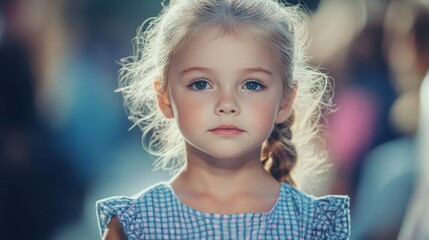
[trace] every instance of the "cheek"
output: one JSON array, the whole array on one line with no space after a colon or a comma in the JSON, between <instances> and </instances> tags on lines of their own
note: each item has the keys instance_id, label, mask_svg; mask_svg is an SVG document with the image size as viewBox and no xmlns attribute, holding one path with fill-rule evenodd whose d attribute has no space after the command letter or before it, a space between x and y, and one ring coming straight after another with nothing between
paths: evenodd
<instances>
[{"instance_id":1,"label":"cheek","mask_svg":"<svg viewBox=\"0 0 429 240\"><path fill-rule=\"evenodd\" d=\"M195 101L195 99L191 97L187 97L183 95L178 98L173 98L173 110L175 118L181 129L184 131L188 130L190 128L195 128L208 120L204 119L208 116L210 109L206 101Z\"/></svg>"},{"instance_id":2,"label":"cheek","mask_svg":"<svg viewBox=\"0 0 429 240\"><path fill-rule=\"evenodd\" d=\"M275 122L276 114L275 107L272 106L274 105L269 105L261 104L254 109L255 113L253 117L254 119L254 123L262 129L270 130L271 131L273 127Z\"/></svg>"},{"instance_id":3,"label":"cheek","mask_svg":"<svg viewBox=\"0 0 429 240\"><path fill-rule=\"evenodd\" d=\"M275 120L279 103L278 104L277 98L268 96L264 96L266 97L262 99L255 98L251 99L247 99L248 104L246 104L247 108L248 108L247 111L251 112L252 116L251 117L256 120L253 122L259 122L261 126L274 125Z\"/></svg>"},{"instance_id":4,"label":"cheek","mask_svg":"<svg viewBox=\"0 0 429 240\"><path fill-rule=\"evenodd\" d=\"M244 116L246 120L244 122L245 126L249 129L253 129L252 133L262 142L269 137L274 127L276 114L277 113L276 108L277 104L276 101L269 101L268 102L266 98L265 101L252 101L251 105L246 105L247 109L243 109L245 112Z\"/></svg>"}]
</instances>

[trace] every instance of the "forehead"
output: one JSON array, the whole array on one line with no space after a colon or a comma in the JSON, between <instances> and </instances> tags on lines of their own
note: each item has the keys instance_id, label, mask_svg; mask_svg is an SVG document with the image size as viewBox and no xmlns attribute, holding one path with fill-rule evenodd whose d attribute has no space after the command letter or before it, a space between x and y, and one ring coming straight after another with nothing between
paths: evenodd
<instances>
[{"instance_id":1,"label":"forehead","mask_svg":"<svg viewBox=\"0 0 429 240\"><path fill-rule=\"evenodd\" d=\"M217 61L227 62L231 61L235 61L233 65L237 65L237 61L243 65L262 65L274 67L277 66L273 52L267 43L264 32L259 29L252 27L242 27L239 29L234 29L227 31L223 28L218 26L211 26L197 29L192 33L187 42L178 53L176 56L176 64L183 65L201 63L209 63Z\"/></svg>"},{"instance_id":2,"label":"forehead","mask_svg":"<svg viewBox=\"0 0 429 240\"><path fill-rule=\"evenodd\" d=\"M267 33L263 29L253 26L239 25L241 24L227 26L215 25L206 24L197 27L192 31L191 31L185 44L183 45L182 50L186 50L190 47L195 47L201 44L205 44L211 41L222 38L231 38L243 43L256 43L260 47L265 46L269 50L269 44Z\"/></svg>"}]
</instances>

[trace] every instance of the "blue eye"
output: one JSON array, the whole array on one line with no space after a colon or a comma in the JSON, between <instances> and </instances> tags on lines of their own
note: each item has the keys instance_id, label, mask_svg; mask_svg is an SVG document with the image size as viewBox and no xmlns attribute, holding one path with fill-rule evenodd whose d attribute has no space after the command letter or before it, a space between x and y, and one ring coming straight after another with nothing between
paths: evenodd
<instances>
[{"instance_id":1,"label":"blue eye","mask_svg":"<svg viewBox=\"0 0 429 240\"><path fill-rule=\"evenodd\" d=\"M192 82L189 86L191 89L196 90L205 90L210 89L212 88L210 84L207 81L203 80L199 80Z\"/></svg>"},{"instance_id":2,"label":"blue eye","mask_svg":"<svg viewBox=\"0 0 429 240\"><path fill-rule=\"evenodd\" d=\"M266 87L259 82L257 81L249 81L247 82L243 85L243 87L244 89L252 91L259 91Z\"/></svg>"}]
</instances>

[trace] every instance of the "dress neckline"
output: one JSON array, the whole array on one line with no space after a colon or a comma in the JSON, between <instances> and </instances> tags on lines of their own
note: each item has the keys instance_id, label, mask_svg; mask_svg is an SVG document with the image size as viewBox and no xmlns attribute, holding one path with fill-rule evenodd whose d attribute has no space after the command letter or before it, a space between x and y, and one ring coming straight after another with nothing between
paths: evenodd
<instances>
[{"instance_id":1,"label":"dress neckline","mask_svg":"<svg viewBox=\"0 0 429 240\"><path fill-rule=\"evenodd\" d=\"M169 182L163 182L160 184L164 185L167 190L174 200L183 211L188 214L203 218L218 219L224 220L228 219L233 220L242 219L263 220L270 219L273 214L278 206L283 197L284 199L287 186L286 187L287 183L282 182L280 188L276 203L273 206L269 211L265 212L254 212L236 213L226 214L205 212L201 211L189 206L181 201L177 196Z\"/></svg>"}]
</instances>

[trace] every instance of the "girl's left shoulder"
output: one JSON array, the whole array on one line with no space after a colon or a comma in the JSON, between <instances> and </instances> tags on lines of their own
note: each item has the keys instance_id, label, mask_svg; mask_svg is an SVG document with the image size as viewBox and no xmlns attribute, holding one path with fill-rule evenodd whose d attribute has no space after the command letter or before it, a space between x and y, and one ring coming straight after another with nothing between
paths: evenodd
<instances>
[{"instance_id":1,"label":"girl's left shoulder","mask_svg":"<svg viewBox=\"0 0 429 240\"><path fill-rule=\"evenodd\" d=\"M303 225L307 236L311 239L349 239L350 233L350 197L343 195L329 195L321 197L315 197L305 193L293 187L288 184L284 184L284 187L288 201L295 207L303 221Z\"/></svg>"}]
</instances>

